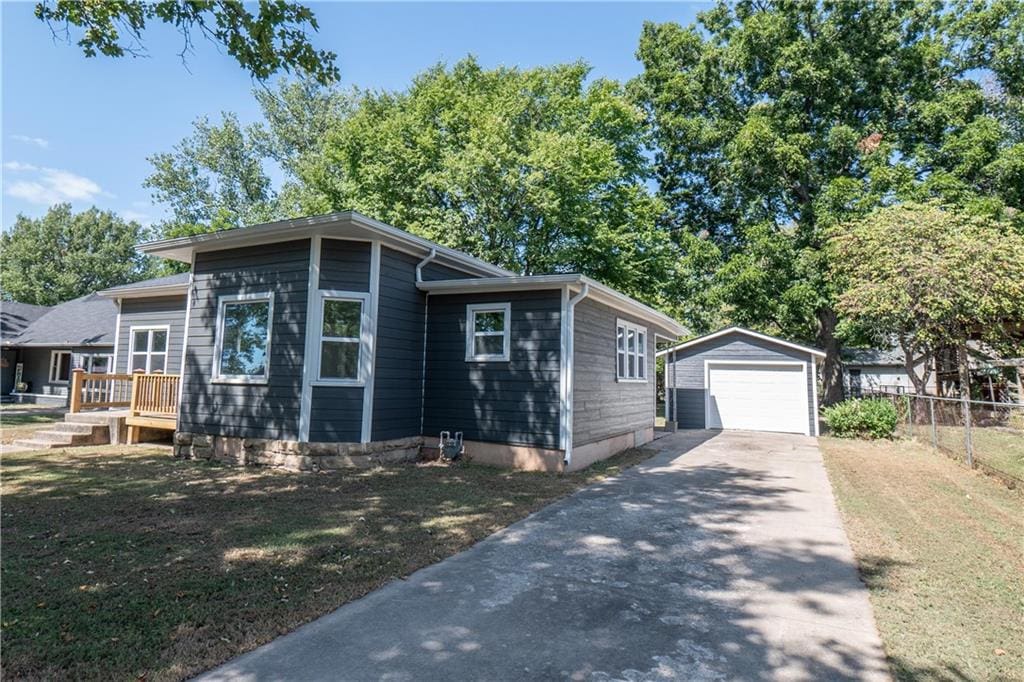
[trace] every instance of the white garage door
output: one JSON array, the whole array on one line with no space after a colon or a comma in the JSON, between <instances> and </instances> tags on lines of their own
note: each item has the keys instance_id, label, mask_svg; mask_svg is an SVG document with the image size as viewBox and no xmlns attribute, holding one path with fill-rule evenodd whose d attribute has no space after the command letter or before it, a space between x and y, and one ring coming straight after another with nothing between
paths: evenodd
<instances>
[{"instance_id":1,"label":"white garage door","mask_svg":"<svg viewBox=\"0 0 1024 682\"><path fill-rule=\"evenodd\" d=\"M726 364L709 361L707 367L708 392L707 421L709 428L808 433L809 424L807 386L804 365L751 363L747 364Z\"/></svg>"}]
</instances>

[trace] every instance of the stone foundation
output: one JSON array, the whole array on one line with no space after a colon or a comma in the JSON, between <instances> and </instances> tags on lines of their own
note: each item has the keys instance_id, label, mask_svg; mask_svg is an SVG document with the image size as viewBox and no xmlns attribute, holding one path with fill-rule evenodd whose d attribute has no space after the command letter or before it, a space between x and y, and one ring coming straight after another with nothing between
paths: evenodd
<instances>
[{"instance_id":1,"label":"stone foundation","mask_svg":"<svg viewBox=\"0 0 1024 682\"><path fill-rule=\"evenodd\" d=\"M267 466L294 471L326 471L350 468L365 468L418 460L423 439L419 437L364 443L303 443L294 441L234 437L178 432L174 435L174 457L186 459L202 459L237 465Z\"/></svg>"}]
</instances>

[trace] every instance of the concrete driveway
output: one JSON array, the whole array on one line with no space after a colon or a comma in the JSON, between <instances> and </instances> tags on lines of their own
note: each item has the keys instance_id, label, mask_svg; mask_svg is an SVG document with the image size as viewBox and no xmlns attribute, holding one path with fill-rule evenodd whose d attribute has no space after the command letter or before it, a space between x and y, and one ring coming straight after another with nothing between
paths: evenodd
<instances>
[{"instance_id":1,"label":"concrete driveway","mask_svg":"<svg viewBox=\"0 0 1024 682\"><path fill-rule=\"evenodd\" d=\"M647 463L550 506L460 554L381 589L205 675L207 680L468 680L571 679L575 680L888 679L886 664L865 589L858 577L814 438L762 433L681 432L654 442L660 453Z\"/></svg>"}]
</instances>

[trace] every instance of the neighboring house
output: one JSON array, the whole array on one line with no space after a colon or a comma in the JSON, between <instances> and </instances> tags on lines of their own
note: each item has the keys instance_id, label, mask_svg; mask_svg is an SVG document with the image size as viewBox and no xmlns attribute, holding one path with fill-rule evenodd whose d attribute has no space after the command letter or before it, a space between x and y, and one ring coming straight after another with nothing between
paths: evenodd
<instances>
[{"instance_id":1,"label":"neighboring house","mask_svg":"<svg viewBox=\"0 0 1024 682\"><path fill-rule=\"evenodd\" d=\"M48 306L41 306L8 301L0 301L0 350L0 397L9 395L14 388L17 359L17 350L7 347L6 342L19 334L30 324L50 310Z\"/></svg>"},{"instance_id":2,"label":"neighboring house","mask_svg":"<svg viewBox=\"0 0 1024 682\"><path fill-rule=\"evenodd\" d=\"M844 387L847 397L859 397L865 394L877 392L896 393L914 393L916 389L905 368L905 356L903 350L897 346L888 348L874 349L847 348L842 350ZM936 391L936 373L933 367L926 384L927 393L934 395ZM916 370L920 376L921 370L920 365Z\"/></svg>"},{"instance_id":3,"label":"neighboring house","mask_svg":"<svg viewBox=\"0 0 1024 682\"><path fill-rule=\"evenodd\" d=\"M521 276L351 211L140 245L143 253L191 264L182 344L185 360L176 444L179 455L286 464L302 468L344 466L354 455L406 453L424 443L434 445L442 431L462 432L467 453L478 461L530 469L573 470L653 438L655 415L655 339L675 340L684 330L674 319L581 275ZM150 368L163 361L173 371L176 307L180 281L166 284L166 309L153 310L154 297L140 288L102 293L120 298L119 350L141 362L143 334ZM153 329L167 324L168 360L153 359Z\"/></svg>"},{"instance_id":4,"label":"neighboring house","mask_svg":"<svg viewBox=\"0 0 1024 682\"><path fill-rule=\"evenodd\" d=\"M116 306L109 300L93 293L53 307L27 325L16 335L9 337L5 334L2 342L5 360L14 367L9 386L4 385L4 397L20 402L66 405L72 368L80 367L95 372L108 372L113 358L115 325L117 313Z\"/></svg>"},{"instance_id":5,"label":"neighboring house","mask_svg":"<svg viewBox=\"0 0 1024 682\"><path fill-rule=\"evenodd\" d=\"M666 419L671 426L693 429L732 429L799 433L818 436L817 364L826 356L823 351L738 327L731 327L693 339L658 352L665 359Z\"/></svg>"},{"instance_id":6,"label":"neighboring house","mask_svg":"<svg viewBox=\"0 0 1024 682\"><path fill-rule=\"evenodd\" d=\"M188 289L190 278L189 272L106 289L98 294L115 302L118 312L114 331L115 347L113 368L116 373L129 373L139 370L152 373L180 374L182 370Z\"/></svg>"}]
</instances>

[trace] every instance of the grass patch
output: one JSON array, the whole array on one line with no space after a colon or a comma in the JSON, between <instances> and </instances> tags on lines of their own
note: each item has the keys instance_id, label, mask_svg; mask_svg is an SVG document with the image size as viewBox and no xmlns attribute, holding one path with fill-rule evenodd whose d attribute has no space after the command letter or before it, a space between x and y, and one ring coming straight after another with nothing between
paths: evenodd
<instances>
[{"instance_id":1,"label":"grass patch","mask_svg":"<svg viewBox=\"0 0 1024 682\"><path fill-rule=\"evenodd\" d=\"M878 625L895 677L906 680L1024 679L1024 624L1020 612L1024 601L1024 559L1021 541L1024 536L1024 502L1019 495L984 474L967 470L950 459L912 441L859 441L822 437L819 442L844 521L864 579L869 588Z\"/></svg>"},{"instance_id":2,"label":"grass patch","mask_svg":"<svg viewBox=\"0 0 1024 682\"><path fill-rule=\"evenodd\" d=\"M39 410L34 410L18 414L9 414L7 410L0 411L0 443L12 443L14 440L28 438L36 431L43 427L63 420L63 413L55 413L51 411Z\"/></svg>"},{"instance_id":3,"label":"grass patch","mask_svg":"<svg viewBox=\"0 0 1024 682\"><path fill-rule=\"evenodd\" d=\"M264 469L225 467L170 458L167 448L99 447L11 454L3 456L2 543L3 606L2 645L6 678L181 680L265 642L393 580L457 552L560 497L649 457L652 451L631 450L578 473L562 475L506 471L478 465L417 465L328 474L297 474Z\"/></svg>"},{"instance_id":4,"label":"grass patch","mask_svg":"<svg viewBox=\"0 0 1024 682\"><path fill-rule=\"evenodd\" d=\"M1008 475L1024 483L1024 432L999 427L974 427L972 433L975 460ZM961 460L965 459L965 440L963 427L939 426L936 430L936 437L940 446ZM914 432L922 442L931 443L931 436L926 428Z\"/></svg>"}]
</instances>

